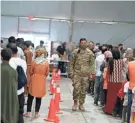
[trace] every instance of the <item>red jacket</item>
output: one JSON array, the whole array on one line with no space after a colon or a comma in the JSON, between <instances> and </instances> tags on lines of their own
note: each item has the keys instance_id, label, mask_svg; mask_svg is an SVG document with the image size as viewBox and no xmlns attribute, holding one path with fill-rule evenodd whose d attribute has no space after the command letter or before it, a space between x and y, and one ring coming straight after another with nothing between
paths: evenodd
<instances>
[{"instance_id":1,"label":"red jacket","mask_svg":"<svg viewBox=\"0 0 135 123\"><path fill-rule=\"evenodd\" d=\"M124 86L127 82L126 80L122 85L122 86L117 95L117 96L121 98L122 97L124 97Z\"/></svg>"}]
</instances>

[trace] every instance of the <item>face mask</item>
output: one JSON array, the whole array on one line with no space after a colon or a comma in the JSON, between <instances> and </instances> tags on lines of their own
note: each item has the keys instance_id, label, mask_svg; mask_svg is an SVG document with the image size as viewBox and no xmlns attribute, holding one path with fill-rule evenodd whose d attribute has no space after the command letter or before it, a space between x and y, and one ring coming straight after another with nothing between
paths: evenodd
<instances>
[{"instance_id":1,"label":"face mask","mask_svg":"<svg viewBox=\"0 0 135 123\"><path fill-rule=\"evenodd\" d=\"M86 49L87 48L87 44L80 44L80 48L82 49Z\"/></svg>"}]
</instances>

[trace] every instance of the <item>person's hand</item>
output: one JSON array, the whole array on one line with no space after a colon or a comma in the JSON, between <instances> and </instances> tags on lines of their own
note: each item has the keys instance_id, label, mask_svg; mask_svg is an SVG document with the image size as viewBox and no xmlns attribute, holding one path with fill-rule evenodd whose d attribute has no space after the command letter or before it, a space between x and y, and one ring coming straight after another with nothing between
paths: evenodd
<instances>
[{"instance_id":1,"label":"person's hand","mask_svg":"<svg viewBox=\"0 0 135 123\"><path fill-rule=\"evenodd\" d=\"M89 78L90 76L90 79L94 79L95 78L95 74L90 74Z\"/></svg>"},{"instance_id":2,"label":"person's hand","mask_svg":"<svg viewBox=\"0 0 135 123\"><path fill-rule=\"evenodd\" d=\"M123 100L123 97L121 97L121 100Z\"/></svg>"},{"instance_id":3,"label":"person's hand","mask_svg":"<svg viewBox=\"0 0 135 123\"><path fill-rule=\"evenodd\" d=\"M73 74L68 74L68 79L69 77L72 81L73 77Z\"/></svg>"}]
</instances>

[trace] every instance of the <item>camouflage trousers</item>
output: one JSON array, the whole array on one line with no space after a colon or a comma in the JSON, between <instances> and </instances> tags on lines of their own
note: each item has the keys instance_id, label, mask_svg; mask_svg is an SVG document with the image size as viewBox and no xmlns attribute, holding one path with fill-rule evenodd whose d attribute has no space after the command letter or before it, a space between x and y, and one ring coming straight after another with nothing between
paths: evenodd
<instances>
[{"instance_id":1,"label":"camouflage trousers","mask_svg":"<svg viewBox=\"0 0 135 123\"><path fill-rule=\"evenodd\" d=\"M73 100L78 102L78 100L80 105L83 104L84 104L86 95L86 91L88 86L88 77L81 77L77 75L74 75L73 80Z\"/></svg>"}]
</instances>

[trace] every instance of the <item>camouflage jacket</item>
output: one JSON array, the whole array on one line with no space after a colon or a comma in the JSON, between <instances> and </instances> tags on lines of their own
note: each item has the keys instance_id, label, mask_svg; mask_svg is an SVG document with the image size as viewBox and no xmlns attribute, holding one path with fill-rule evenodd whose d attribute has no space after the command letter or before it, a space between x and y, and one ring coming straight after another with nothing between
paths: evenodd
<instances>
[{"instance_id":1,"label":"camouflage jacket","mask_svg":"<svg viewBox=\"0 0 135 123\"><path fill-rule=\"evenodd\" d=\"M79 76L86 77L90 75L91 74L95 74L95 61L94 54L88 49L84 50L86 51L81 51L80 49L76 49L72 52L69 66L69 76L79 75Z\"/></svg>"}]
</instances>

